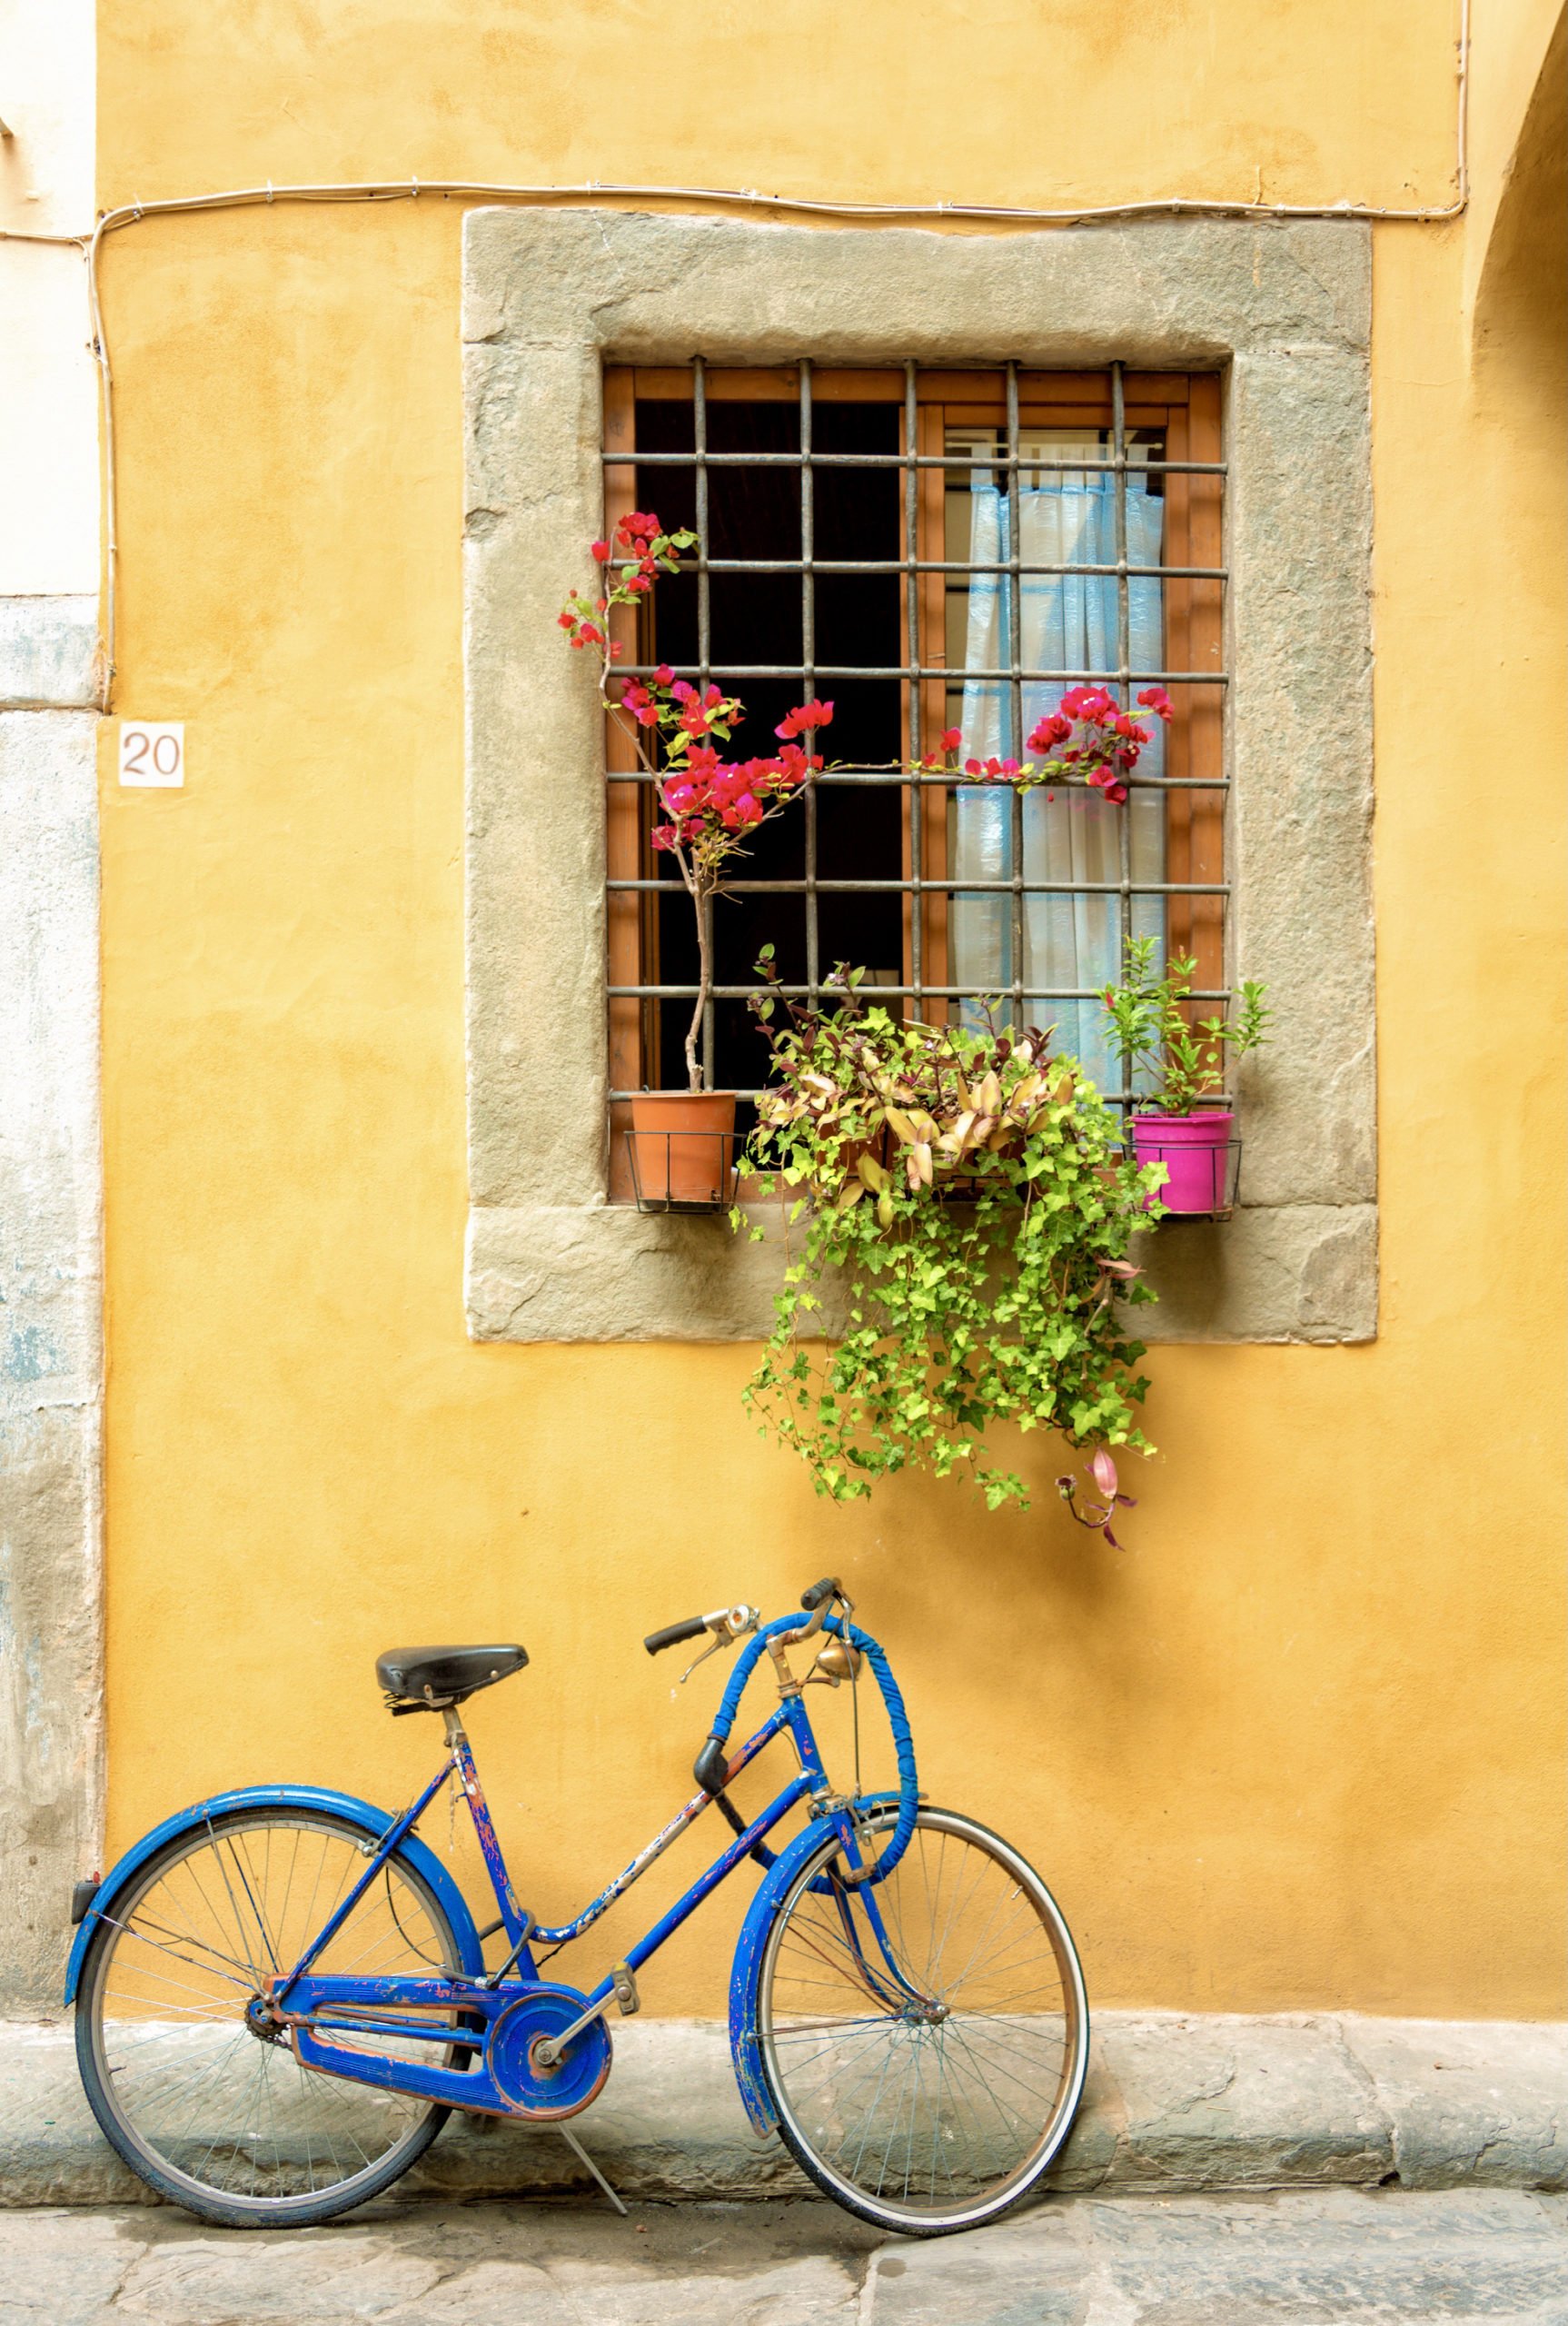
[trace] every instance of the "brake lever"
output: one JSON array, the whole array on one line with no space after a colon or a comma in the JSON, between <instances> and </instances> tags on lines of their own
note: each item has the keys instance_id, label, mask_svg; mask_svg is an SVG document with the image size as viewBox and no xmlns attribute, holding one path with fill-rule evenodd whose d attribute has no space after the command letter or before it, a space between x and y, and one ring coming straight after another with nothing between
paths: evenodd
<instances>
[{"instance_id":1,"label":"brake lever","mask_svg":"<svg viewBox=\"0 0 1568 2326\"><path fill-rule=\"evenodd\" d=\"M681 1673L678 1685L683 1685L696 1669L715 1654L732 1644L727 1637L716 1637L709 1646Z\"/></svg>"},{"instance_id":2,"label":"brake lever","mask_svg":"<svg viewBox=\"0 0 1568 2326\"><path fill-rule=\"evenodd\" d=\"M730 1647L742 1636L756 1630L759 1620L759 1609L740 1602L734 1606L717 1610L702 1618L706 1626L715 1634L712 1644L697 1657L681 1675L678 1685L683 1685L699 1665L722 1649Z\"/></svg>"}]
</instances>

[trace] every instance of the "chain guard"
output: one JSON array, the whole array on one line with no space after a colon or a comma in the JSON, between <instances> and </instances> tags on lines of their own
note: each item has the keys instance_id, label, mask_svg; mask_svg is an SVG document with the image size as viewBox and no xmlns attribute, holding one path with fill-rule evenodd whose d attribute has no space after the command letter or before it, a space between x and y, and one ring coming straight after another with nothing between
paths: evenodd
<instances>
[{"instance_id":1,"label":"chain guard","mask_svg":"<svg viewBox=\"0 0 1568 2326\"><path fill-rule=\"evenodd\" d=\"M533 2059L534 2045L559 2034L580 2016L587 1999L570 1988L541 1984L510 2005L492 2024L484 2052L484 2068L494 2086L514 2112L536 2122L556 2121L577 2113L598 2095L610 2073L612 2055L611 2039L601 2016L573 2038L553 2068L541 2069Z\"/></svg>"},{"instance_id":2,"label":"chain guard","mask_svg":"<svg viewBox=\"0 0 1568 2326\"><path fill-rule=\"evenodd\" d=\"M554 2067L541 2070L533 2058L534 2046L571 2027L587 2006L587 1997L568 1986L541 1983L487 1990L460 1980L390 1980L304 1975L289 1983L289 1999L303 2007L274 2014L302 2067L476 2113L551 2123L587 2107L602 2088L611 2067L612 2042L600 2016L574 2037ZM448 2061L388 2053L373 2048L377 2035L411 2035L447 2048ZM423 2014L440 2011L439 2022Z\"/></svg>"}]
</instances>

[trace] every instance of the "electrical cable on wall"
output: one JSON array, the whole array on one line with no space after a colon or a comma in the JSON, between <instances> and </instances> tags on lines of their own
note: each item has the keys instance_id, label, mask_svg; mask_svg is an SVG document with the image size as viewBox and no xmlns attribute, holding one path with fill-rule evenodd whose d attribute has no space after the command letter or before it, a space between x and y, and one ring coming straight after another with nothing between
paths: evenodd
<instances>
[{"instance_id":1,"label":"electrical cable on wall","mask_svg":"<svg viewBox=\"0 0 1568 2326\"><path fill-rule=\"evenodd\" d=\"M100 257L106 235L151 219L289 203L384 204L432 195L501 204L579 206L655 201L866 224L960 222L1020 230L1184 217L1209 217L1271 223L1334 218L1422 224L1452 224L1468 204L1467 119L1470 0L1462 0L1458 38L1455 199L1442 207L1396 208L1341 200L1323 205L1175 197L1057 209L947 202L926 204L855 203L730 189L640 185L593 181L574 186L522 185L434 179L311 185L264 185L151 202L134 201L103 213L89 234L39 234L0 229L0 240L79 248L85 257L93 353L99 368L104 432L104 568L99 711L109 711L115 672L118 545L112 370L101 303Z\"/></svg>"}]
</instances>

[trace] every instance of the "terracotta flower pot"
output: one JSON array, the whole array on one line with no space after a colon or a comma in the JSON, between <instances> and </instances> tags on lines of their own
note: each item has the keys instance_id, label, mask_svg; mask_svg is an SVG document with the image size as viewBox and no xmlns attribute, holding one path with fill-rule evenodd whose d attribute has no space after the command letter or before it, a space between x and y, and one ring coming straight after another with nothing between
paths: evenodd
<instances>
[{"instance_id":1,"label":"terracotta flower pot","mask_svg":"<svg viewBox=\"0 0 1568 2326\"><path fill-rule=\"evenodd\" d=\"M630 1100L637 1188L641 1202L719 1205L729 1200L735 1149L736 1094L732 1091L662 1091L638 1093Z\"/></svg>"},{"instance_id":2,"label":"terracotta flower pot","mask_svg":"<svg viewBox=\"0 0 1568 2326\"><path fill-rule=\"evenodd\" d=\"M1137 1115L1133 1118L1132 1138L1138 1167L1158 1161L1166 1166L1167 1180L1156 1198L1146 1199L1146 1206L1156 1199L1172 1214L1209 1214L1226 1208L1229 1151L1236 1122L1232 1111L1203 1110L1183 1116Z\"/></svg>"}]
</instances>

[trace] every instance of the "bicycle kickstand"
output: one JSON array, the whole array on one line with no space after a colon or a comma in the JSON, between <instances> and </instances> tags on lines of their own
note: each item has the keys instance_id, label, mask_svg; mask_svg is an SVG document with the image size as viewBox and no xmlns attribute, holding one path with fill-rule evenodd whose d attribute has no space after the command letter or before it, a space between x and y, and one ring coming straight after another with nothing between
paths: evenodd
<instances>
[{"instance_id":1,"label":"bicycle kickstand","mask_svg":"<svg viewBox=\"0 0 1568 2326\"><path fill-rule=\"evenodd\" d=\"M562 2137L580 2160L589 2170L618 2213L624 2217L628 2216L628 2209L572 2132L563 2124L557 2127Z\"/></svg>"}]
</instances>

